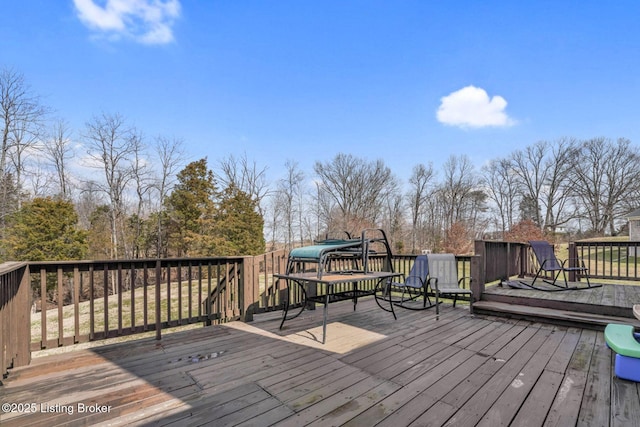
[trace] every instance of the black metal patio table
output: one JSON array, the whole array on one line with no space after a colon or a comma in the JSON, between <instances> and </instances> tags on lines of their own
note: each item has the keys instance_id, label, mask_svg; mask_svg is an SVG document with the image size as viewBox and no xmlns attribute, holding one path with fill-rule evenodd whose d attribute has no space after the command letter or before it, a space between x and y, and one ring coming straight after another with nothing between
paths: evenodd
<instances>
[{"instance_id":1,"label":"black metal patio table","mask_svg":"<svg viewBox=\"0 0 640 427\"><path fill-rule=\"evenodd\" d=\"M288 297L285 303L284 312L280 326L281 330L285 321L298 317L302 313L309 302L324 304L323 321L323 335L322 342L324 345L326 338L326 329L328 305L335 302L349 300L353 301L355 311L358 298L366 296L374 296L379 307L393 314L394 319L397 319L391 298L387 296L388 287L383 286L391 277L402 276L402 273L386 272L375 272L345 271L324 273L320 278L316 272L306 273L274 274L274 278L286 280L288 292ZM288 315L292 293L292 289L294 282L302 292L302 305L299 311L290 317ZM325 285L325 292L320 295L312 295L305 289L305 285L319 285ZM359 289L358 284L367 281L376 281L375 286L368 289ZM350 289L345 290L338 285L351 284ZM381 301L390 304L388 308L382 305Z\"/></svg>"}]
</instances>

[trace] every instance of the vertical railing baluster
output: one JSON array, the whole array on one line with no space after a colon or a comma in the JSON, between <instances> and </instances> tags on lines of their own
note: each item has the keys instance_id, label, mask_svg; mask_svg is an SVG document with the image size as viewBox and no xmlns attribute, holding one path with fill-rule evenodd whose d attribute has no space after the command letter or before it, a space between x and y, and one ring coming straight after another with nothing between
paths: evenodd
<instances>
[{"instance_id":1,"label":"vertical railing baluster","mask_svg":"<svg viewBox=\"0 0 640 427\"><path fill-rule=\"evenodd\" d=\"M202 261L199 261L198 264L198 318L200 322L202 319Z\"/></svg>"},{"instance_id":2,"label":"vertical railing baluster","mask_svg":"<svg viewBox=\"0 0 640 427\"><path fill-rule=\"evenodd\" d=\"M118 336L122 336L123 326L123 315L122 311L123 307L123 295L122 297L123 290L122 283L123 285L122 270L122 263L118 261L117 266L117 293L118 291L117 300L117 312L118 330L117 332Z\"/></svg>"},{"instance_id":3,"label":"vertical railing baluster","mask_svg":"<svg viewBox=\"0 0 640 427\"><path fill-rule=\"evenodd\" d=\"M207 273L208 277L207 282L207 297L206 299L207 303L205 308L206 316L207 314L208 325L211 325L212 315L211 317L212 312L213 302L212 297L213 299L212 290L212 265L211 261L207 261Z\"/></svg>"},{"instance_id":4,"label":"vertical railing baluster","mask_svg":"<svg viewBox=\"0 0 640 427\"><path fill-rule=\"evenodd\" d=\"M44 267L40 269L40 281L41 303L41 348L46 348L48 339L47 328L47 275L46 270Z\"/></svg>"},{"instance_id":5,"label":"vertical railing baluster","mask_svg":"<svg viewBox=\"0 0 640 427\"><path fill-rule=\"evenodd\" d=\"M161 261L159 258L156 262L155 273L156 277L155 284L155 322L156 336L156 340L161 340L161 285L162 281L161 278L162 274Z\"/></svg>"},{"instance_id":6,"label":"vertical railing baluster","mask_svg":"<svg viewBox=\"0 0 640 427\"><path fill-rule=\"evenodd\" d=\"M76 265L73 269L73 276L74 298L73 304L74 306L74 335L73 342L78 344L80 336L80 318L79 314L80 292L80 275L78 266Z\"/></svg>"},{"instance_id":7,"label":"vertical railing baluster","mask_svg":"<svg viewBox=\"0 0 640 427\"><path fill-rule=\"evenodd\" d=\"M58 319L58 346L64 346L64 325L63 296L63 271L61 267L57 267L57 297Z\"/></svg>"},{"instance_id":8,"label":"vertical railing baluster","mask_svg":"<svg viewBox=\"0 0 640 427\"><path fill-rule=\"evenodd\" d=\"M109 304L108 300L109 292L109 269L108 264L106 261L103 265L103 301L104 307L103 311L104 323L103 327L104 329L104 338L107 338L109 334Z\"/></svg>"},{"instance_id":9,"label":"vertical railing baluster","mask_svg":"<svg viewBox=\"0 0 640 427\"><path fill-rule=\"evenodd\" d=\"M171 264L168 260L167 265L167 298L166 296L167 302L167 318L166 320L168 324L171 322L171 268Z\"/></svg>"},{"instance_id":10,"label":"vertical railing baluster","mask_svg":"<svg viewBox=\"0 0 640 427\"><path fill-rule=\"evenodd\" d=\"M148 298L148 291L149 279L148 264L145 262L143 265L143 331L148 331L148 303L149 305Z\"/></svg>"},{"instance_id":11,"label":"vertical railing baluster","mask_svg":"<svg viewBox=\"0 0 640 427\"><path fill-rule=\"evenodd\" d=\"M626 261L625 266L626 264L625 275L627 277L629 277L629 262L630 256L629 258L630 250L630 245L628 244L626 244L625 249L626 256L625 257Z\"/></svg>"},{"instance_id":12,"label":"vertical railing baluster","mask_svg":"<svg viewBox=\"0 0 640 427\"><path fill-rule=\"evenodd\" d=\"M181 324L182 316L182 307L183 303L182 296L182 283L183 279L182 268L182 262L180 261L178 262L177 279L177 285L178 301L177 303L178 307L177 322L179 326Z\"/></svg>"},{"instance_id":13,"label":"vertical railing baluster","mask_svg":"<svg viewBox=\"0 0 640 427\"><path fill-rule=\"evenodd\" d=\"M192 273L193 265L191 261L189 261L188 266L189 270L188 271L188 287L187 291L188 295L188 319L189 319L187 323L191 323L192 311L192 298L193 294L192 287Z\"/></svg>"},{"instance_id":14,"label":"vertical railing baluster","mask_svg":"<svg viewBox=\"0 0 640 427\"><path fill-rule=\"evenodd\" d=\"M133 261L130 264L130 271L129 275L130 279L130 323L131 333L135 333L136 329L136 306L135 302L136 300L135 296L136 282L136 267Z\"/></svg>"},{"instance_id":15,"label":"vertical railing baluster","mask_svg":"<svg viewBox=\"0 0 640 427\"><path fill-rule=\"evenodd\" d=\"M640 255L638 250L639 248L630 244L627 251L627 264L630 269L629 264L630 254L631 250L634 254L633 258L634 260L633 267L630 273L627 274L627 276L632 277L636 280L638 278L637 273L637 263L638 255ZM633 248L633 252L632 250L632 246Z\"/></svg>"},{"instance_id":16,"label":"vertical railing baluster","mask_svg":"<svg viewBox=\"0 0 640 427\"><path fill-rule=\"evenodd\" d=\"M216 296L215 300L216 302L216 314L219 314L221 318L224 312L226 316L226 314L223 310L224 304L221 297L222 293L221 292L222 283L221 272L222 267L221 263L217 263L217 268L215 292Z\"/></svg>"},{"instance_id":17,"label":"vertical railing baluster","mask_svg":"<svg viewBox=\"0 0 640 427\"><path fill-rule=\"evenodd\" d=\"M88 278L89 276L89 323L90 321L89 330L89 340L91 341L95 339L95 304L94 297L95 299L94 290L94 266L92 263L89 267Z\"/></svg>"}]
</instances>

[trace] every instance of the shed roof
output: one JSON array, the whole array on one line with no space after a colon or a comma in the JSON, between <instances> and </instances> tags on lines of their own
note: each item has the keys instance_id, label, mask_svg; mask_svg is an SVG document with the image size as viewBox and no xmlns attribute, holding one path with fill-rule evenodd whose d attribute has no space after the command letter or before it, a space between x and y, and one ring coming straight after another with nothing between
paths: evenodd
<instances>
[{"instance_id":1,"label":"shed roof","mask_svg":"<svg viewBox=\"0 0 640 427\"><path fill-rule=\"evenodd\" d=\"M627 215L627 219L638 218L640 218L640 208L638 208Z\"/></svg>"}]
</instances>

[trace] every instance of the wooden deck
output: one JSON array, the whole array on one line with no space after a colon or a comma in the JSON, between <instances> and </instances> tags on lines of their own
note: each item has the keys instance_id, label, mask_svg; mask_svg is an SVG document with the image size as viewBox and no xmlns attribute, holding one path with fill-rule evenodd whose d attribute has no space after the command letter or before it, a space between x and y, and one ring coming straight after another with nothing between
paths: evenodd
<instances>
[{"instance_id":1,"label":"wooden deck","mask_svg":"<svg viewBox=\"0 0 640 427\"><path fill-rule=\"evenodd\" d=\"M283 331L278 330L280 313L259 316L249 325L238 322L163 335L162 341L146 339L34 359L30 366L13 370L0 389L0 403L17 405L22 412L0 413L0 426L127 425L300 426L307 425L392 426L447 425L464 426L540 426L545 425L640 426L640 388L637 383L621 380L613 376L613 357L600 331L470 314L467 308L444 304L438 320L433 310L418 312L398 309L398 321L369 299L359 302L356 312L348 301L329 306L327 345L320 345L322 310L310 311L286 323Z\"/></svg>"},{"instance_id":2,"label":"wooden deck","mask_svg":"<svg viewBox=\"0 0 640 427\"><path fill-rule=\"evenodd\" d=\"M572 326L594 328L603 330L607 323L628 323L640 328L640 321L633 316L633 304L640 304L640 285L627 285L605 284L598 287L588 289L552 292L529 289L515 289L505 286L494 285L488 286L482 296L482 301L473 305L478 313L507 315L537 321L547 321L568 326ZM579 286L587 286L584 282ZM572 282L572 286L578 285Z\"/></svg>"},{"instance_id":3,"label":"wooden deck","mask_svg":"<svg viewBox=\"0 0 640 427\"><path fill-rule=\"evenodd\" d=\"M531 300L540 300L545 301L539 305L553 306L563 308L570 308L576 305L581 310L601 314L607 314L626 317L633 317L632 308L634 304L640 303L640 285L597 284L599 287L557 292L551 292L529 289L516 289L504 286L494 285L486 286L484 297L496 299L497 295L509 297L510 302L521 302L528 305L533 305L537 303ZM578 283L570 282L569 286L577 286L586 287L586 283L582 282ZM530 279L522 279L530 284ZM545 287L551 289L550 285Z\"/></svg>"}]
</instances>

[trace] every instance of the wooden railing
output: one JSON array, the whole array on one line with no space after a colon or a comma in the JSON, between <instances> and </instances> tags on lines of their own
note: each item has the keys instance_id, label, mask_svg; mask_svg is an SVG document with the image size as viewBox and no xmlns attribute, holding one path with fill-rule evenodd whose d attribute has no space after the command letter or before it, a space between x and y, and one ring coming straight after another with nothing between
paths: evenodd
<instances>
[{"instance_id":1,"label":"wooden railing","mask_svg":"<svg viewBox=\"0 0 640 427\"><path fill-rule=\"evenodd\" d=\"M599 279L631 281L640 281L640 242L582 241L569 243L567 257L557 254L560 261L566 259L566 267L580 267L584 261L590 278ZM538 263L529 245L525 243L490 241L475 241L475 255L482 259L483 273L477 273L473 276L478 278L482 274L480 282L489 283L499 280L507 279L514 276L522 277L535 275L539 267ZM576 272L570 272L568 279L572 281L579 281L585 277Z\"/></svg>"},{"instance_id":2,"label":"wooden railing","mask_svg":"<svg viewBox=\"0 0 640 427\"><path fill-rule=\"evenodd\" d=\"M484 291L486 284L503 280L508 280L514 276L524 277L528 269L528 244L514 242L492 241L480 241L475 241L475 254L471 261L472 269L472 274L474 278L473 285L473 292L475 300L479 299Z\"/></svg>"},{"instance_id":3,"label":"wooden railing","mask_svg":"<svg viewBox=\"0 0 640 427\"><path fill-rule=\"evenodd\" d=\"M5 374L9 368L29 364L31 351L63 346L108 338L155 331L156 337L161 338L161 329L198 323L212 324L236 320L250 321L255 313L278 309L282 306L282 285L273 280L273 274L284 271L287 256L283 250L254 257L233 257L145 260L8 263L0 265L0 373Z\"/></svg>"},{"instance_id":4,"label":"wooden railing","mask_svg":"<svg viewBox=\"0 0 640 427\"><path fill-rule=\"evenodd\" d=\"M30 323L30 295L29 266L25 263L5 263L0 266L0 386L2 383L2 379L10 368L30 364L31 354L29 349Z\"/></svg>"},{"instance_id":5,"label":"wooden railing","mask_svg":"<svg viewBox=\"0 0 640 427\"><path fill-rule=\"evenodd\" d=\"M272 276L285 271L287 258L285 250L252 257L231 257L146 260L7 263L0 265L0 371L5 373L8 368L29 363L31 351L151 331L160 339L162 329L199 323L211 324L234 320L251 321L254 314L281 309L287 294L286 285ZM476 241L474 256L457 256L460 276L472 276L474 299L480 298L486 283L529 274L532 269L528 245L520 243ZM592 277L617 279L640 280L635 252L640 243L581 243L572 244L569 251L584 259L591 271ZM416 255L397 255L392 258L394 271L408 274ZM371 257L370 270L387 268L383 255ZM300 296L292 295L292 304L301 302Z\"/></svg>"},{"instance_id":6,"label":"wooden railing","mask_svg":"<svg viewBox=\"0 0 640 427\"><path fill-rule=\"evenodd\" d=\"M40 304L40 312L32 336L31 349L36 350L156 330L158 339L162 328L184 325L197 322L213 322L240 316L239 294L244 291L245 272L242 258L204 259L178 259L114 261L79 261L30 263L32 285L35 299Z\"/></svg>"},{"instance_id":7,"label":"wooden railing","mask_svg":"<svg viewBox=\"0 0 640 427\"><path fill-rule=\"evenodd\" d=\"M572 262L571 266L576 266L575 260L582 260L588 269L590 277L601 279L632 281L640 281L640 242L583 241L573 243L569 245L569 252L568 259Z\"/></svg>"},{"instance_id":8,"label":"wooden railing","mask_svg":"<svg viewBox=\"0 0 640 427\"><path fill-rule=\"evenodd\" d=\"M286 287L281 281L277 280L273 277L274 274L285 273L288 252L284 250L280 250L253 257L251 260L254 272L254 294L252 305L253 313L260 313L282 309L284 294Z\"/></svg>"},{"instance_id":9,"label":"wooden railing","mask_svg":"<svg viewBox=\"0 0 640 427\"><path fill-rule=\"evenodd\" d=\"M0 346L0 362L3 369L29 363L30 352L103 339L150 332L160 339L162 329L199 323L211 324L236 320L251 321L254 314L282 309L284 298L288 298L286 284L273 278L273 274L285 272L286 265L286 251L278 251L254 257L233 257L145 260L38 262L3 264L4 269L0 271ZM393 258L394 270L408 275L416 255L400 255ZM466 276L472 273L471 257L458 257L461 274ZM384 255L371 257L370 264L372 270L386 269ZM292 304L300 303L300 296L293 294ZM372 283L363 283L363 290L376 284Z\"/></svg>"}]
</instances>

